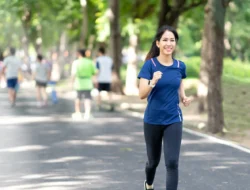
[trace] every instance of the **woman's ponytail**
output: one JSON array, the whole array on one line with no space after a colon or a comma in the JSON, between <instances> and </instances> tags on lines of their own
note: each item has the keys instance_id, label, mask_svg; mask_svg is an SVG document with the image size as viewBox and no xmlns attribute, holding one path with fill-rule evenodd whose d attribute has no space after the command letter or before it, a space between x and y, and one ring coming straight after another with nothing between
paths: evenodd
<instances>
[{"instance_id":1,"label":"woman's ponytail","mask_svg":"<svg viewBox=\"0 0 250 190\"><path fill-rule=\"evenodd\" d=\"M156 45L156 40L154 40L152 44L151 48L146 57L145 61L146 61L154 57L158 56L160 52L159 53L159 49Z\"/></svg>"}]
</instances>

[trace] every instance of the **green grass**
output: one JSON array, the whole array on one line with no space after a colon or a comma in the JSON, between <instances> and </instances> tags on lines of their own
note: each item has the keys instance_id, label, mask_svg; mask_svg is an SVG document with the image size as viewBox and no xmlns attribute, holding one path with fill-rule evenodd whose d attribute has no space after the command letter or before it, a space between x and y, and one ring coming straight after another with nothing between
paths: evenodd
<instances>
[{"instance_id":1,"label":"green grass","mask_svg":"<svg viewBox=\"0 0 250 190\"><path fill-rule=\"evenodd\" d=\"M232 133L236 134L238 133L244 135L244 131L249 130L250 130L250 98L249 100L250 94L250 78L245 78L245 79L233 77L231 76L224 76L222 81L223 99L223 106L225 125L227 130ZM192 83L195 85L191 85L186 91L187 96L195 96L197 92L197 80L199 79L186 79L188 83ZM192 109L197 109L196 107Z\"/></svg>"},{"instance_id":2,"label":"green grass","mask_svg":"<svg viewBox=\"0 0 250 190\"><path fill-rule=\"evenodd\" d=\"M250 80L249 78L244 80L235 79L227 77L227 78L223 80L223 94L224 100L223 104L225 123L226 127L230 130L237 131L235 132L240 131L248 129L249 131L250 127L250 98L249 100L250 92Z\"/></svg>"}]
</instances>

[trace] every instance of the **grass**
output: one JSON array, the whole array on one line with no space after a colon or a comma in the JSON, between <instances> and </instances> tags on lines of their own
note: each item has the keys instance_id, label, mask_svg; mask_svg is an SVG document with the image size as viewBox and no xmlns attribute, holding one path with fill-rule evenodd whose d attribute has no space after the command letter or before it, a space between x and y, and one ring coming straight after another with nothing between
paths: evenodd
<instances>
[{"instance_id":1,"label":"grass","mask_svg":"<svg viewBox=\"0 0 250 190\"><path fill-rule=\"evenodd\" d=\"M222 84L223 92L223 105L224 117L226 129L233 133L244 133L244 131L249 130L250 130L250 98L249 100L250 94L250 79L248 78L242 79L244 78L237 78L229 76L225 76L224 75ZM186 79L191 81L194 85L191 85L186 91L187 96L196 95L197 89L197 79Z\"/></svg>"},{"instance_id":2,"label":"grass","mask_svg":"<svg viewBox=\"0 0 250 190\"><path fill-rule=\"evenodd\" d=\"M250 102L249 98L250 94L250 83L249 79L238 79L226 77L224 77L223 82L223 92L224 100L223 104L224 112L225 124L228 129L237 132L239 132L250 129Z\"/></svg>"}]
</instances>

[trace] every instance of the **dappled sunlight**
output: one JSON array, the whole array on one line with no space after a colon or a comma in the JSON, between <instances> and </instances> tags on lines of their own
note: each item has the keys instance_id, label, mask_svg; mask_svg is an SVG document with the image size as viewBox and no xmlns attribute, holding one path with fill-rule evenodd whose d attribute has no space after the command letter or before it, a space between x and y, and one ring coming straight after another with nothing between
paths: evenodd
<instances>
[{"instance_id":1,"label":"dappled sunlight","mask_svg":"<svg viewBox=\"0 0 250 190\"><path fill-rule=\"evenodd\" d=\"M247 163L246 162L236 161L233 161L229 162L223 162L223 164L234 165L246 165Z\"/></svg>"},{"instance_id":2,"label":"dappled sunlight","mask_svg":"<svg viewBox=\"0 0 250 190\"><path fill-rule=\"evenodd\" d=\"M104 177L101 176L99 175L84 175L82 176L76 177L77 179L90 180L99 180Z\"/></svg>"},{"instance_id":3,"label":"dappled sunlight","mask_svg":"<svg viewBox=\"0 0 250 190\"><path fill-rule=\"evenodd\" d=\"M14 119L13 118L12 116L4 116L0 117L1 122L0 125L1 126L12 125L16 124L20 125L25 124L39 123L50 122L66 122L83 123L87 123L90 121L85 121L82 119L73 121L70 115L55 115L51 116L20 116ZM111 118L99 118L96 120L91 120L91 122L95 124L114 123L120 123L126 121L126 118L118 117L110 119ZM46 127L46 125L43 126Z\"/></svg>"},{"instance_id":4,"label":"dappled sunlight","mask_svg":"<svg viewBox=\"0 0 250 190\"><path fill-rule=\"evenodd\" d=\"M214 166L210 168L213 170L218 170L225 169L229 169L231 167L225 166Z\"/></svg>"},{"instance_id":5,"label":"dappled sunlight","mask_svg":"<svg viewBox=\"0 0 250 190\"><path fill-rule=\"evenodd\" d=\"M182 145L186 145L201 144L216 144L216 143L210 140L202 138L202 139L195 140L185 139L182 140Z\"/></svg>"},{"instance_id":6,"label":"dappled sunlight","mask_svg":"<svg viewBox=\"0 0 250 190\"><path fill-rule=\"evenodd\" d=\"M117 117L113 118L101 117L102 118L99 117L95 119L98 119L96 120L92 120L91 122L95 123L93 124L100 123L104 124L104 122L111 123L118 123L125 122L127 119L123 117Z\"/></svg>"},{"instance_id":7,"label":"dappled sunlight","mask_svg":"<svg viewBox=\"0 0 250 190\"><path fill-rule=\"evenodd\" d=\"M64 157L56 159L46 160L47 161L42 161L42 163L56 163L67 162L72 161L83 160L84 158L85 157L80 157L74 156L76 157L71 156L73 157Z\"/></svg>"},{"instance_id":8,"label":"dappled sunlight","mask_svg":"<svg viewBox=\"0 0 250 190\"><path fill-rule=\"evenodd\" d=\"M104 183L100 184L100 181L109 181L109 179L99 174L89 174L76 176L72 176L56 174L51 173L49 174L33 174L21 176L20 177L21 180L16 180L17 184L13 185L6 185L12 181L6 180L1 182L5 182L5 186L2 185L0 188L2 189L5 188L9 190L25 190L29 189L36 190L44 190L49 189L54 190L58 190L62 189L67 190L75 189L81 187L87 186L87 185L92 184L94 185L90 188L99 188L104 187L107 185ZM38 182L37 180L44 180ZM17 183L23 183L21 184L17 185L19 184ZM97 172L100 173L102 172Z\"/></svg>"},{"instance_id":9,"label":"dappled sunlight","mask_svg":"<svg viewBox=\"0 0 250 190\"><path fill-rule=\"evenodd\" d=\"M106 140L112 140L126 142L132 142L135 140L130 136L117 135L113 135L107 136L109 135L104 135L102 136L94 136L93 139Z\"/></svg>"},{"instance_id":10,"label":"dappled sunlight","mask_svg":"<svg viewBox=\"0 0 250 190\"><path fill-rule=\"evenodd\" d=\"M31 145L27 146L29 145L25 146L13 147L12 148L0 149L0 152L23 152L34 151L38 151L46 149L48 149L48 147L47 146L35 145Z\"/></svg>"},{"instance_id":11,"label":"dappled sunlight","mask_svg":"<svg viewBox=\"0 0 250 190\"><path fill-rule=\"evenodd\" d=\"M59 182L48 182L32 184L33 183L29 184L19 185L4 187L2 188L8 188L8 190L23 190L27 189L38 190L57 190L70 190L76 188L73 186L79 187L79 185L84 185L84 183L79 181L63 181Z\"/></svg>"},{"instance_id":12,"label":"dappled sunlight","mask_svg":"<svg viewBox=\"0 0 250 190\"><path fill-rule=\"evenodd\" d=\"M140 132L132 132L131 135L140 136L144 136L144 132L142 131Z\"/></svg>"},{"instance_id":13,"label":"dappled sunlight","mask_svg":"<svg viewBox=\"0 0 250 190\"><path fill-rule=\"evenodd\" d=\"M64 121L68 121L76 123L88 123L92 122L90 123L97 125L101 125L105 126L106 123L122 123L127 121L127 119L122 117L109 118L105 117L99 117L98 116L94 117L95 118L88 120L90 121L85 121L83 118L74 120L70 119L72 118L68 119L64 119Z\"/></svg>"},{"instance_id":14,"label":"dappled sunlight","mask_svg":"<svg viewBox=\"0 0 250 190\"><path fill-rule=\"evenodd\" d=\"M67 180L71 177L69 176L50 176L52 177L47 177L44 179L51 180Z\"/></svg>"},{"instance_id":15,"label":"dappled sunlight","mask_svg":"<svg viewBox=\"0 0 250 190\"><path fill-rule=\"evenodd\" d=\"M26 175L21 177L23 179L41 179L49 176L50 175L38 174L34 174L30 175Z\"/></svg>"},{"instance_id":16,"label":"dappled sunlight","mask_svg":"<svg viewBox=\"0 0 250 190\"><path fill-rule=\"evenodd\" d=\"M116 143L110 142L99 140L68 140L70 141L65 141L58 144L63 145L92 145L97 146L95 145L102 146L107 146L107 145L111 146L116 145Z\"/></svg>"},{"instance_id":17,"label":"dappled sunlight","mask_svg":"<svg viewBox=\"0 0 250 190\"><path fill-rule=\"evenodd\" d=\"M55 120L54 117L44 116L38 117L40 116L21 116L17 117L14 119L13 120L13 116L3 116L1 117L0 118L1 122L0 126L2 125L6 126L4 125L8 125L19 124L17 125L25 124L30 123L28 124L35 123L40 123L49 121L53 121Z\"/></svg>"},{"instance_id":18,"label":"dappled sunlight","mask_svg":"<svg viewBox=\"0 0 250 190\"><path fill-rule=\"evenodd\" d=\"M41 131L40 134L56 134L63 133L61 131L57 130L49 130L47 131Z\"/></svg>"},{"instance_id":19,"label":"dappled sunlight","mask_svg":"<svg viewBox=\"0 0 250 190\"><path fill-rule=\"evenodd\" d=\"M124 102L120 104L120 107L123 109L141 109L141 110L146 108L146 105L143 103L128 103Z\"/></svg>"},{"instance_id":20,"label":"dappled sunlight","mask_svg":"<svg viewBox=\"0 0 250 190\"><path fill-rule=\"evenodd\" d=\"M198 152L187 151L185 152L184 153L183 151L182 156L190 156L188 157L196 156L194 157L201 156L210 156L213 155L211 156L219 155L219 153L213 152L200 152L196 151Z\"/></svg>"},{"instance_id":21,"label":"dappled sunlight","mask_svg":"<svg viewBox=\"0 0 250 190\"><path fill-rule=\"evenodd\" d=\"M94 170L85 172L88 174L92 174L103 173L108 173L112 172L110 173L117 171L114 169L111 169L107 170ZM117 158L118 157L115 157L111 159ZM80 178L82 177L80 176L79 176Z\"/></svg>"}]
</instances>

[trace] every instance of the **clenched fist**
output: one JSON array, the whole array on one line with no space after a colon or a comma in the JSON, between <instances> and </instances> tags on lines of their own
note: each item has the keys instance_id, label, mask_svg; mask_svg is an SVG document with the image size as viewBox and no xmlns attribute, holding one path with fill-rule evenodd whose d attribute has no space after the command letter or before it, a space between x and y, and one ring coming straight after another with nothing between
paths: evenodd
<instances>
[{"instance_id":1,"label":"clenched fist","mask_svg":"<svg viewBox=\"0 0 250 190\"><path fill-rule=\"evenodd\" d=\"M183 97L182 100L182 102L185 107L189 106L192 100L191 98L187 97Z\"/></svg>"},{"instance_id":2,"label":"clenched fist","mask_svg":"<svg viewBox=\"0 0 250 190\"><path fill-rule=\"evenodd\" d=\"M159 81L158 80L162 78L162 72L161 71L157 71L153 73L153 77L152 80L153 84L155 84Z\"/></svg>"}]
</instances>

